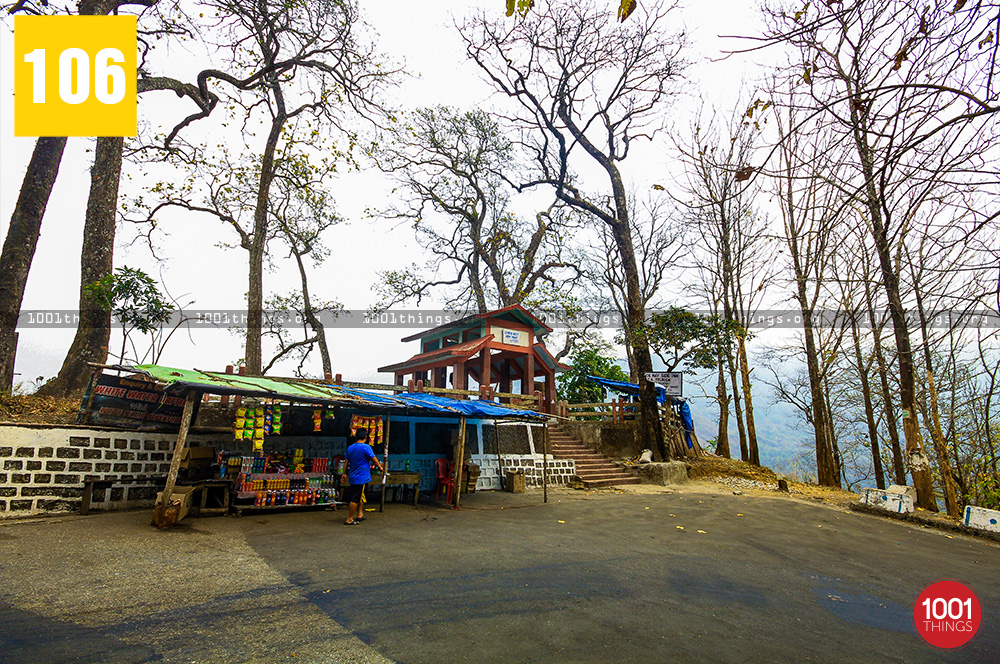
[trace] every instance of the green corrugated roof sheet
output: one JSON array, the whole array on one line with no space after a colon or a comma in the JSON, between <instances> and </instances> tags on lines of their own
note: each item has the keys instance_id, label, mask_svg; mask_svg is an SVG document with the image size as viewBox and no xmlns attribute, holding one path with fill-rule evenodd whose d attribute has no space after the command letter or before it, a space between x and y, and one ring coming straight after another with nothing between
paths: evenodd
<instances>
[{"instance_id":1,"label":"green corrugated roof sheet","mask_svg":"<svg viewBox=\"0 0 1000 664\"><path fill-rule=\"evenodd\" d=\"M196 369L190 370L152 365L136 365L136 369L145 373L157 381L171 385L175 384L179 387L190 387L217 394L240 394L278 398L282 397L294 400L343 402L359 401L358 397L347 394L335 386L322 385L300 380L253 377L202 371Z\"/></svg>"},{"instance_id":2,"label":"green corrugated roof sheet","mask_svg":"<svg viewBox=\"0 0 1000 664\"><path fill-rule=\"evenodd\" d=\"M542 420L545 416L536 412L518 410L490 402L462 401L428 395L410 398L405 395L388 395L296 379L284 378L253 377L197 370L180 369L149 364L134 366L135 370L144 373L158 382L166 384L169 392L183 392L190 389L215 394L254 396L300 402L359 407L379 411L399 409L484 417Z\"/></svg>"}]
</instances>

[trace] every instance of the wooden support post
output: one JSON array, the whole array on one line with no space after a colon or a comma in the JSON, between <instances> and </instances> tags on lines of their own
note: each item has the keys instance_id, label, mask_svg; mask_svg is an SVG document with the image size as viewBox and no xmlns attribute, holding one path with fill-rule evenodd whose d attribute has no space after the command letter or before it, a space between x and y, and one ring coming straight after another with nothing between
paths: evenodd
<instances>
[{"instance_id":1,"label":"wooden support post","mask_svg":"<svg viewBox=\"0 0 1000 664\"><path fill-rule=\"evenodd\" d=\"M416 383L416 392L421 393L424 391L424 381L419 379Z\"/></svg>"},{"instance_id":2,"label":"wooden support post","mask_svg":"<svg viewBox=\"0 0 1000 664\"><path fill-rule=\"evenodd\" d=\"M415 390L415 384L413 379L412 378L408 380L407 385L407 392L412 394Z\"/></svg>"},{"instance_id":3,"label":"wooden support post","mask_svg":"<svg viewBox=\"0 0 1000 664\"><path fill-rule=\"evenodd\" d=\"M547 464L548 450L548 440L549 436L548 429L548 421L543 426L543 503L547 503L547 484L548 468Z\"/></svg>"},{"instance_id":4,"label":"wooden support post","mask_svg":"<svg viewBox=\"0 0 1000 664\"><path fill-rule=\"evenodd\" d=\"M386 485L388 474L388 461L389 439L391 419L391 415L386 414L385 434L383 438L384 446L383 465L383 469L381 481L381 490L379 511L381 514L384 510Z\"/></svg>"},{"instance_id":5,"label":"wooden support post","mask_svg":"<svg viewBox=\"0 0 1000 664\"><path fill-rule=\"evenodd\" d=\"M459 509L459 504L461 492L461 482L463 474L464 458L464 451L466 432L466 419L463 415L460 419L460 426L458 446L455 465L454 493L454 509Z\"/></svg>"},{"instance_id":6,"label":"wooden support post","mask_svg":"<svg viewBox=\"0 0 1000 664\"><path fill-rule=\"evenodd\" d=\"M220 398L220 403L223 405L228 405L230 400L230 395L222 395ZM225 369L225 374L229 375L233 374L234 369L233 365L227 365Z\"/></svg>"},{"instance_id":7,"label":"wooden support post","mask_svg":"<svg viewBox=\"0 0 1000 664\"><path fill-rule=\"evenodd\" d=\"M465 362L458 362L453 367L453 387L457 390L465 390L467 385ZM466 398L464 394L458 398Z\"/></svg>"},{"instance_id":8,"label":"wooden support post","mask_svg":"<svg viewBox=\"0 0 1000 664\"><path fill-rule=\"evenodd\" d=\"M94 367L87 390L88 396L86 404L83 406L76 419L76 423L81 424L89 424L91 419L91 412L96 392L97 382L102 373L102 369L98 367Z\"/></svg>"},{"instance_id":9,"label":"wooden support post","mask_svg":"<svg viewBox=\"0 0 1000 664\"><path fill-rule=\"evenodd\" d=\"M498 462L499 485L502 491L505 487L505 480L500 445L500 430L495 419L493 429L495 437L497 458Z\"/></svg>"},{"instance_id":10,"label":"wooden support post","mask_svg":"<svg viewBox=\"0 0 1000 664\"><path fill-rule=\"evenodd\" d=\"M160 528L167 528L176 524L177 512L172 512L172 518L167 517L167 509L170 504L172 493L175 486L181 460L187 445L187 436L192 424L194 408L198 398L198 393L192 389L185 396L185 403L177 438L165 486L162 494L163 498L159 505L155 507L152 524Z\"/></svg>"},{"instance_id":11,"label":"wooden support post","mask_svg":"<svg viewBox=\"0 0 1000 664\"><path fill-rule=\"evenodd\" d=\"M242 395L236 395L234 398L234 405L237 407L241 406L242 402ZM238 375L242 376L246 375L246 366L240 366L237 371Z\"/></svg>"}]
</instances>

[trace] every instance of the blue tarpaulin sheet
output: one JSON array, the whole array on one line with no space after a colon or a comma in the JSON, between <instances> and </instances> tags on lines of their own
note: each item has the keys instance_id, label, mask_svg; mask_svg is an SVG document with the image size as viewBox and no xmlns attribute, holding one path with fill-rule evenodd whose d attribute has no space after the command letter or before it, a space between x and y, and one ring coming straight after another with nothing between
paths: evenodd
<instances>
[{"instance_id":1,"label":"blue tarpaulin sheet","mask_svg":"<svg viewBox=\"0 0 1000 664\"><path fill-rule=\"evenodd\" d=\"M685 401L680 404L680 415L685 431L685 436L689 450L693 445L691 435L694 431L694 426L692 414L688 403Z\"/></svg>"},{"instance_id":2,"label":"blue tarpaulin sheet","mask_svg":"<svg viewBox=\"0 0 1000 664\"><path fill-rule=\"evenodd\" d=\"M590 375L588 375L587 379L602 385L608 388L622 393L638 395L639 391L639 385L634 383L618 381L608 379ZM657 392L657 399L659 403L663 404L667 403L666 389L660 385L656 386Z\"/></svg>"},{"instance_id":3,"label":"blue tarpaulin sheet","mask_svg":"<svg viewBox=\"0 0 1000 664\"><path fill-rule=\"evenodd\" d=\"M462 415L475 418L518 418L544 420L547 416L534 411L507 407L493 402L474 400L460 400L427 393L401 393L393 395L379 394L366 390L344 387L339 388L345 392L390 407L402 407L417 410L425 410L454 415Z\"/></svg>"}]
</instances>

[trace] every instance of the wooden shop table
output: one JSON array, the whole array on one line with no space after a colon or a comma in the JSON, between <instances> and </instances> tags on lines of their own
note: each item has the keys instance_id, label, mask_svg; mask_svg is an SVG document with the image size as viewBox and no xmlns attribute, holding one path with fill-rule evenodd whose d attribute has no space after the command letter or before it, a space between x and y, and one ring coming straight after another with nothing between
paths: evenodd
<instances>
[{"instance_id":1,"label":"wooden shop table","mask_svg":"<svg viewBox=\"0 0 1000 664\"><path fill-rule=\"evenodd\" d=\"M413 505L418 506L419 486L422 478L421 473L413 471L390 471L386 478L385 487L396 486L413 487ZM372 473L372 479L369 486L373 488L382 486L382 477L381 473Z\"/></svg>"}]
</instances>

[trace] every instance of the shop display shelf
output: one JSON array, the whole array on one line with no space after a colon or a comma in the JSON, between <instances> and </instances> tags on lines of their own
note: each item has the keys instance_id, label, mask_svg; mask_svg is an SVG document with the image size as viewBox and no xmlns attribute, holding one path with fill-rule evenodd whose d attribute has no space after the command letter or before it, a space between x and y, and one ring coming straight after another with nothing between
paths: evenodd
<instances>
[{"instance_id":1,"label":"shop display shelf","mask_svg":"<svg viewBox=\"0 0 1000 664\"><path fill-rule=\"evenodd\" d=\"M251 504L247 505L235 505L234 509L237 516L242 516L243 511L251 510L255 511L270 510L280 510L303 509L327 507L345 506L347 504L337 501L332 502L316 503L309 505L295 505L259 506Z\"/></svg>"}]
</instances>

